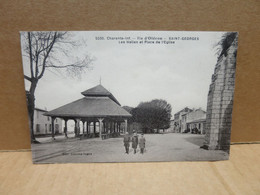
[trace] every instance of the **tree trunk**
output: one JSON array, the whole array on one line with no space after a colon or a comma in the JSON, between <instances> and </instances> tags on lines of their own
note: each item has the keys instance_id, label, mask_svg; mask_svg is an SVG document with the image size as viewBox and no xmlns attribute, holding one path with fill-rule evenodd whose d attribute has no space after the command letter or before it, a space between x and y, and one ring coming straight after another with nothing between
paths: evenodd
<instances>
[{"instance_id":1,"label":"tree trunk","mask_svg":"<svg viewBox=\"0 0 260 195\"><path fill-rule=\"evenodd\" d=\"M31 143L37 143L39 142L35 139L34 130L34 117L35 101L35 95L34 95L37 84L37 80L33 80L31 83L31 85L29 93L27 96L27 101L28 111L30 127L31 137Z\"/></svg>"}]
</instances>

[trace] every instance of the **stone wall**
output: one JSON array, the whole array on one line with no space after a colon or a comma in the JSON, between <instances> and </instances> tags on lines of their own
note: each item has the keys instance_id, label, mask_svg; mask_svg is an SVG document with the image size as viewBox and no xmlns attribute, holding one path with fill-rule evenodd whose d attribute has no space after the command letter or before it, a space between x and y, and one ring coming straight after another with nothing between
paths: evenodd
<instances>
[{"instance_id":1,"label":"stone wall","mask_svg":"<svg viewBox=\"0 0 260 195\"><path fill-rule=\"evenodd\" d=\"M230 140L231 126L232 116L233 98L234 90L235 74L236 62L237 40L237 35L230 46L225 55L220 56L216 65L214 73L212 76L212 81L210 85L208 96L207 108L206 123L206 131L205 142L203 148L211 150L222 150L229 151L230 145Z\"/></svg>"}]
</instances>

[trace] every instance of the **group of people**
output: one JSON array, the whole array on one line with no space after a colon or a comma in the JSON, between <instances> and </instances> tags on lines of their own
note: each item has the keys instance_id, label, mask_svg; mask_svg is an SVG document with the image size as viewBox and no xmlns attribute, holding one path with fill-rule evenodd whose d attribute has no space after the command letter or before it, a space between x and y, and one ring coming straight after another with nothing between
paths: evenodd
<instances>
[{"instance_id":1,"label":"group of people","mask_svg":"<svg viewBox=\"0 0 260 195\"><path fill-rule=\"evenodd\" d=\"M142 154L144 153L145 145L146 140L145 139L143 133L142 133L140 138L138 138L138 136L136 132L135 131L132 137L131 137L127 131L126 134L124 136L124 141L123 139L125 149L127 154L129 154L130 141L131 143L132 141L132 147L134 150L134 154L136 154L138 145L139 145L140 151L141 155Z\"/></svg>"}]
</instances>

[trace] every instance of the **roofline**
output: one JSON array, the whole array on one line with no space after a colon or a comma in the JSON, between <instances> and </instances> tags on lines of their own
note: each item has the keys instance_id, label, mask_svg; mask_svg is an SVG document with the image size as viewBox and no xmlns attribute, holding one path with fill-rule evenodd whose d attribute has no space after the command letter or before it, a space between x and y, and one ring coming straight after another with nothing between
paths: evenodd
<instances>
[{"instance_id":1,"label":"roofline","mask_svg":"<svg viewBox=\"0 0 260 195\"><path fill-rule=\"evenodd\" d=\"M112 93L108 96L111 96L113 101L119 105L120 107L121 105L117 99L116 99Z\"/></svg>"},{"instance_id":2,"label":"roofline","mask_svg":"<svg viewBox=\"0 0 260 195\"><path fill-rule=\"evenodd\" d=\"M47 112L49 111L38 108L35 107L34 110L43 111L43 112Z\"/></svg>"},{"instance_id":3,"label":"roofline","mask_svg":"<svg viewBox=\"0 0 260 195\"><path fill-rule=\"evenodd\" d=\"M83 116L85 115L76 115L62 114L62 115L60 114L58 115L45 113L42 115L47 116L53 117L57 117L64 118L62 117L71 118L97 118L112 117L118 117L127 118L131 118L132 116L131 114L127 115L91 115L85 116L87 115Z\"/></svg>"},{"instance_id":4,"label":"roofline","mask_svg":"<svg viewBox=\"0 0 260 195\"><path fill-rule=\"evenodd\" d=\"M122 105L119 102L110 91L109 91L102 85L100 84L96 86L82 92L81 93L83 96L88 97L108 97L120 106ZM103 87L106 91L105 93L93 92L86 92L89 91L91 89L95 88L95 87L99 86Z\"/></svg>"},{"instance_id":5,"label":"roofline","mask_svg":"<svg viewBox=\"0 0 260 195\"><path fill-rule=\"evenodd\" d=\"M200 122L205 121L206 123L206 118L204 119L199 119L188 122L186 122L187 124L195 122Z\"/></svg>"},{"instance_id":6,"label":"roofline","mask_svg":"<svg viewBox=\"0 0 260 195\"><path fill-rule=\"evenodd\" d=\"M188 107L186 107L181 110L175 113L174 115L178 114L187 108L187 109L191 110L193 110Z\"/></svg>"}]
</instances>

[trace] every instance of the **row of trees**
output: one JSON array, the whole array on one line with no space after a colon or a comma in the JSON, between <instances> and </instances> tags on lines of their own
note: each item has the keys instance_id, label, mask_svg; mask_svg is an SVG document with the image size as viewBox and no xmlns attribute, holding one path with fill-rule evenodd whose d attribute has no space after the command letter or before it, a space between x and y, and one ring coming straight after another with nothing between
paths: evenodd
<instances>
[{"instance_id":1,"label":"row of trees","mask_svg":"<svg viewBox=\"0 0 260 195\"><path fill-rule=\"evenodd\" d=\"M170 127L171 112L172 110L171 105L164 100L160 99L156 99L148 102L142 102L135 108L128 107L124 107L126 110L132 114L132 117L131 122L136 122L141 124L142 125L142 129L144 133L153 132L159 132L159 129L166 129Z\"/></svg>"}]
</instances>

